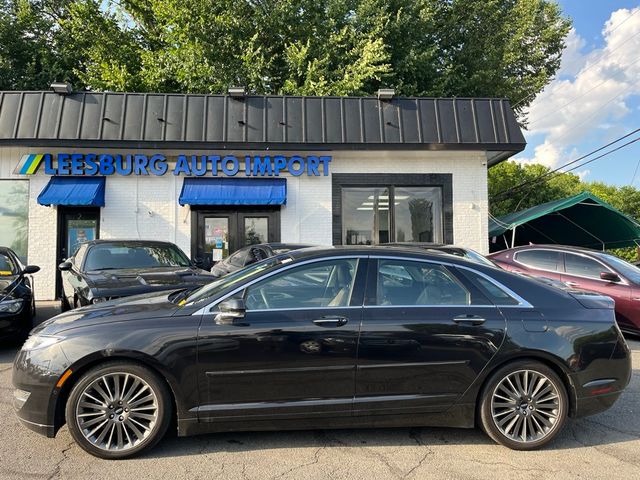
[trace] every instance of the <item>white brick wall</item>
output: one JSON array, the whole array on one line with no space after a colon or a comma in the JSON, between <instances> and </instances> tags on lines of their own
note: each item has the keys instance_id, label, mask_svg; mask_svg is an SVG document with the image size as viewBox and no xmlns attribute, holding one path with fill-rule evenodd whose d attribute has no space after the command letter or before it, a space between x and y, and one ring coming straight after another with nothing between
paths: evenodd
<instances>
[{"instance_id":1,"label":"white brick wall","mask_svg":"<svg viewBox=\"0 0 640 480\"><path fill-rule=\"evenodd\" d=\"M334 151L329 171L336 173L384 172L391 173L453 173L453 215L454 243L486 253L488 249L488 210L485 154L481 152L386 151L380 152ZM100 238L158 239L174 242L189 255L191 247L190 207L180 207L178 201L183 179L170 174L160 177L133 177L111 176L106 183L106 207L101 210ZM321 244L332 244L332 232L331 177L301 177L287 177L288 196L287 205L281 209L281 241ZM35 277L37 299L52 299L55 293L57 218L57 209L37 205L37 197L49 180L40 170L36 175L30 176L29 233L28 260L42 269ZM12 178L15 166L23 154L38 152L40 149L0 147L0 178ZM84 149L46 149L50 152L63 151L70 153L81 152ZM177 153L196 154L203 152L185 152L165 151L168 157ZM229 152L241 156L247 153L265 154L263 152Z\"/></svg>"}]
</instances>

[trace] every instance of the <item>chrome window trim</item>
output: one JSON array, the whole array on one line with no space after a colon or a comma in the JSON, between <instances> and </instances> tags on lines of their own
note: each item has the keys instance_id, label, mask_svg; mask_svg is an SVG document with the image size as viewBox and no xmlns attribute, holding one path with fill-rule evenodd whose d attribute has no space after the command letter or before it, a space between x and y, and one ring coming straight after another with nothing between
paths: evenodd
<instances>
[{"instance_id":1,"label":"chrome window trim","mask_svg":"<svg viewBox=\"0 0 640 480\"><path fill-rule=\"evenodd\" d=\"M248 310L246 311L252 313L261 312L282 312L295 311L318 310L332 310L355 309L360 309L364 307L361 305L357 305L355 306L342 306L312 307L301 307L289 308L267 309L260 309Z\"/></svg>"},{"instance_id":2,"label":"chrome window trim","mask_svg":"<svg viewBox=\"0 0 640 480\"><path fill-rule=\"evenodd\" d=\"M258 282L277 274L299 266L326 261L342 259L357 259L368 258L368 255L339 255L327 257L315 258L299 262L292 262L282 263L280 268L254 279L249 282L243 284L222 297L204 306L191 314L193 316L211 313L211 309L228 298ZM265 311L283 311L283 309L274 310L268 309ZM345 307L329 307L330 308L349 308L349 306ZM311 307L325 309L327 307ZM362 308L362 306L356 306L353 308ZM356 273L358 267L356 264ZM294 309L285 309L289 311ZM259 310L250 310L254 312Z\"/></svg>"}]
</instances>

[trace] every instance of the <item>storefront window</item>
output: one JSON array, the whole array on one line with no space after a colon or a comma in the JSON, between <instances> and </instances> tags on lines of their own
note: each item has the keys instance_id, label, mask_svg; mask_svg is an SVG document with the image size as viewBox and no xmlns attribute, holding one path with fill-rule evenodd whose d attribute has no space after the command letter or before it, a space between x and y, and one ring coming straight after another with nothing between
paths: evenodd
<instances>
[{"instance_id":1,"label":"storefront window","mask_svg":"<svg viewBox=\"0 0 640 480\"><path fill-rule=\"evenodd\" d=\"M268 218L264 217L245 217L244 221L245 223L245 244L248 245L258 244L267 242L268 234Z\"/></svg>"},{"instance_id":2,"label":"storefront window","mask_svg":"<svg viewBox=\"0 0 640 480\"><path fill-rule=\"evenodd\" d=\"M29 180L0 180L0 245L8 247L14 250L23 263L27 264L28 213L29 191Z\"/></svg>"},{"instance_id":3,"label":"storefront window","mask_svg":"<svg viewBox=\"0 0 640 480\"><path fill-rule=\"evenodd\" d=\"M390 222L389 197L389 189L383 187L373 188L343 188L342 192L343 218L343 245L367 245L389 242Z\"/></svg>"},{"instance_id":4,"label":"storefront window","mask_svg":"<svg viewBox=\"0 0 640 480\"><path fill-rule=\"evenodd\" d=\"M390 187L350 187L342 188L342 244L347 245L359 245L380 244L392 242L418 242L443 243L442 191L441 187Z\"/></svg>"},{"instance_id":5,"label":"storefront window","mask_svg":"<svg viewBox=\"0 0 640 480\"><path fill-rule=\"evenodd\" d=\"M394 191L395 235L395 242L419 242L442 243L442 196L440 187L396 187Z\"/></svg>"}]
</instances>

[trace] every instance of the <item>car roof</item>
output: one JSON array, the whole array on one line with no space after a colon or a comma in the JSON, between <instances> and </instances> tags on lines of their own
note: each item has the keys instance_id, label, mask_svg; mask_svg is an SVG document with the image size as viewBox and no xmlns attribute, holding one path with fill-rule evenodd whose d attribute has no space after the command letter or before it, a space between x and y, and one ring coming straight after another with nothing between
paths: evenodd
<instances>
[{"instance_id":1,"label":"car roof","mask_svg":"<svg viewBox=\"0 0 640 480\"><path fill-rule=\"evenodd\" d=\"M399 257L416 258L427 260L432 260L437 262L456 263L462 265L473 265L475 269L480 263L462 257L451 255L443 251L419 249L414 246L393 246L351 246L313 247L296 250L293 250L285 254L296 260L319 257L325 257L347 255L364 255L362 256L376 255L380 256L391 255Z\"/></svg>"},{"instance_id":2,"label":"car roof","mask_svg":"<svg viewBox=\"0 0 640 480\"><path fill-rule=\"evenodd\" d=\"M599 254L606 253L599 250L584 247L576 246L565 245L549 244L532 244L528 245L523 245L490 254L493 255L511 251L516 252L516 251L534 249L543 249L556 250L566 252L578 252L592 254Z\"/></svg>"},{"instance_id":3,"label":"car roof","mask_svg":"<svg viewBox=\"0 0 640 480\"><path fill-rule=\"evenodd\" d=\"M138 245L143 244L166 245L171 245L175 246L175 244L171 242L156 240L125 239L98 239L84 242L83 241L83 245L94 246L92 245L109 244L127 244Z\"/></svg>"}]
</instances>

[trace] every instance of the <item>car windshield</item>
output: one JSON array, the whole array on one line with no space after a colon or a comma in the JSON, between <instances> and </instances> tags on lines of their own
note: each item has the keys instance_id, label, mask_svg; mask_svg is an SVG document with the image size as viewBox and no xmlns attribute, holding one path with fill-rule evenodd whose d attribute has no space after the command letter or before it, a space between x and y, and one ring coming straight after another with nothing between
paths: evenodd
<instances>
[{"instance_id":1,"label":"car windshield","mask_svg":"<svg viewBox=\"0 0 640 480\"><path fill-rule=\"evenodd\" d=\"M116 269L129 269L175 267L185 267L190 265L189 258L175 246L170 244L142 243L107 243L95 245L88 250L85 262L85 271L90 271Z\"/></svg>"},{"instance_id":2,"label":"car windshield","mask_svg":"<svg viewBox=\"0 0 640 480\"><path fill-rule=\"evenodd\" d=\"M14 275L17 269L13 261L8 255L0 253L0 276L7 276Z\"/></svg>"},{"instance_id":3,"label":"car windshield","mask_svg":"<svg viewBox=\"0 0 640 480\"><path fill-rule=\"evenodd\" d=\"M640 268L637 267L619 258L609 254L599 254L603 259L609 263L616 271L629 280L634 283L640 284Z\"/></svg>"},{"instance_id":4,"label":"car windshield","mask_svg":"<svg viewBox=\"0 0 640 480\"><path fill-rule=\"evenodd\" d=\"M183 305L191 305L206 299L214 297L220 293L239 284L244 281L258 276L264 272L269 270L283 263L289 257L271 257L262 261L250 265L227 275L194 291L179 303Z\"/></svg>"}]
</instances>

